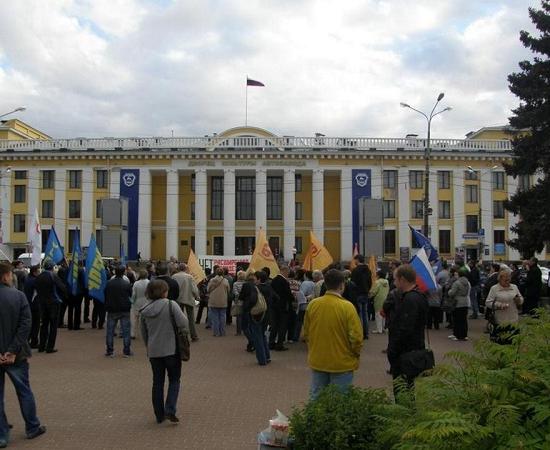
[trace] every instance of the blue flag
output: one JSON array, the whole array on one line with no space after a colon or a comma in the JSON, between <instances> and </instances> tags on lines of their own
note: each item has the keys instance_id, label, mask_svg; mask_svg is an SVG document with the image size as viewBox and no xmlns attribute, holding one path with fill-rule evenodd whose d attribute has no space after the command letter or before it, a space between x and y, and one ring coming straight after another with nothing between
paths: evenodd
<instances>
[{"instance_id":1,"label":"blue flag","mask_svg":"<svg viewBox=\"0 0 550 450\"><path fill-rule=\"evenodd\" d=\"M410 230L411 229L418 248L424 248L428 257L428 260L431 262L435 261L439 259L439 255L437 251L428 238L421 233L416 230L409 225Z\"/></svg>"},{"instance_id":2,"label":"blue flag","mask_svg":"<svg viewBox=\"0 0 550 450\"><path fill-rule=\"evenodd\" d=\"M48 240L46 246L44 260L49 259L55 264L60 263L64 258L64 254L63 249L53 226L52 227L48 236Z\"/></svg>"},{"instance_id":3,"label":"blue flag","mask_svg":"<svg viewBox=\"0 0 550 450\"><path fill-rule=\"evenodd\" d=\"M78 292L79 261L81 258L81 249L79 241L79 234L78 229L74 234L74 239L71 260L69 266L67 282L71 290L72 295L76 296Z\"/></svg>"},{"instance_id":4,"label":"blue flag","mask_svg":"<svg viewBox=\"0 0 550 450\"><path fill-rule=\"evenodd\" d=\"M104 292L107 282L107 275L104 267L103 260L96 243L94 235L92 234L89 245L86 261L86 276L88 292L91 297L99 301L103 302L105 301Z\"/></svg>"},{"instance_id":5,"label":"blue flag","mask_svg":"<svg viewBox=\"0 0 550 450\"><path fill-rule=\"evenodd\" d=\"M120 264L126 266L127 260L126 262L126 257L124 249L124 245L122 244L121 243L120 258Z\"/></svg>"}]
</instances>

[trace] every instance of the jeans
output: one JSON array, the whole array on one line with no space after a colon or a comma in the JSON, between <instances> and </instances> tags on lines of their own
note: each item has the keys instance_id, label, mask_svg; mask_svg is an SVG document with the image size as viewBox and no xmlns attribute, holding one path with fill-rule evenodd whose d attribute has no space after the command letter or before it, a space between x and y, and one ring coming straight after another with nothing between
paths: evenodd
<instances>
[{"instance_id":1,"label":"jeans","mask_svg":"<svg viewBox=\"0 0 550 450\"><path fill-rule=\"evenodd\" d=\"M209 316L211 319L211 324L213 331L214 336L225 336L226 309L227 308L213 307L209 307Z\"/></svg>"},{"instance_id":2,"label":"jeans","mask_svg":"<svg viewBox=\"0 0 550 450\"><path fill-rule=\"evenodd\" d=\"M249 348L254 346L250 330L249 322L251 321L251 315L243 312L240 317L241 317L241 322L242 330L244 334L247 339L247 347Z\"/></svg>"},{"instance_id":3,"label":"jeans","mask_svg":"<svg viewBox=\"0 0 550 450\"><path fill-rule=\"evenodd\" d=\"M40 314L41 320L40 335L39 350L53 350L55 346L59 316L59 304L55 303L49 303L44 301L40 303Z\"/></svg>"},{"instance_id":4,"label":"jeans","mask_svg":"<svg viewBox=\"0 0 550 450\"><path fill-rule=\"evenodd\" d=\"M4 365L0 366L0 439L8 440L9 434L8 421L5 413L4 400L4 396L5 374L7 374L14 386L19 401L21 413L25 422L25 427L27 435L34 433L40 426L40 422L36 415L36 406L34 396L31 389L29 381L29 366L28 361L24 360L11 365Z\"/></svg>"},{"instance_id":5,"label":"jeans","mask_svg":"<svg viewBox=\"0 0 550 450\"><path fill-rule=\"evenodd\" d=\"M364 338L368 337L368 297L366 296L358 296L358 300L360 315L361 322L363 327L363 336Z\"/></svg>"},{"instance_id":6,"label":"jeans","mask_svg":"<svg viewBox=\"0 0 550 450\"><path fill-rule=\"evenodd\" d=\"M470 300L472 311L472 315L473 317L477 317L479 310L478 296L479 292L479 286L472 286L470 292Z\"/></svg>"},{"instance_id":7,"label":"jeans","mask_svg":"<svg viewBox=\"0 0 550 450\"><path fill-rule=\"evenodd\" d=\"M176 409L180 386L181 371L182 363L178 355L165 356L167 357L149 358L153 374L152 401L154 412L158 422L163 421L166 415L176 415ZM164 386L166 374L168 375L169 384L166 399L164 401Z\"/></svg>"},{"instance_id":8,"label":"jeans","mask_svg":"<svg viewBox=\"0 0 550 450\"><path fill-rule=\"evenodd\" d=\"M316 399L322 389L328 385L333 384L337 386L341 392L345 392L351 384L353 380L353 371L337 373L323 372L315 370L312 370L312 380L310 394L312 400Z\"/></svg>"},{"instance_id":9,"label":"jeans","mask_svg":"<svg viewBox=\"0 0 550 450\"><path fill-rule=\"evenodd\" d=\"M123 344L124 348L123 351L126 356L131 354L130 346L131 342L130 331L131 326L130 319L130 311L126 312L119 312L113 313L109 312L107 315L106 349L106 354L113 354L114 350L114 334L116 325L120 321L121 330L123 338Z\"/></svg>"},{"instance_id":10,"label":"jeans","mask_svg":"<svg viewBox=\"0 0 550 450\"><path fill-rule=\"evenodd\" d=\"M253 344L255 348L256 356L257 360L260 365L266 365L270 358L270 353L268 344L267 339L265 333L265 328L262 323L263 322L258 322L252 319L249 314L248 326L250 336Z\"/></svg>"}]
</instances>

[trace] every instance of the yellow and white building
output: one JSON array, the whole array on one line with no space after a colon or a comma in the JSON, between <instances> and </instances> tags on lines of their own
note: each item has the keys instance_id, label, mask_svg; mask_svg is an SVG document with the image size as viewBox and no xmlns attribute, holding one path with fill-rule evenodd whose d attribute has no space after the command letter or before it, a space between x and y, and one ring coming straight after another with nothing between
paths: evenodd
<instances>
[{"instance_id":1,"label":"yellow and white building","mask_svg":"<svg viewBox=\"0 0 550 450\"><path fill-rule=\"evenodd\" d=\"M311 137L277 136L266 130L253 127L237 127L212 136L155 138L51 139L44 134L17 141L11 133L0 142L0 195L2 252L12 256L26 249L29 218L38 208L44 235L53 224L62 243L69 252L74 233L80 232L82 246L86 246L91 232L101 236L102 227L99 208L102 199L129 195L128 256L132 260L139 251L143 259L187 258L191 247L199 255L233 255L251 253L258 228L265 229L272 249L290 259L295 248L299 259L308 251L310 229L338 260L350 259L358 235L357 198L361 195L382 201L384 218L380 227L384 258L404 258L412 248L410 226L421 229L425 140L411 136L404 138ZM505 175L503 163L511 159L511 144L505 127L480 129L465 139L432 139L430 186L430 237L443 256L451 259L458 253L487 260L518 260L520 255L504 243L510 238L509 229L518 219L504 210L502 202L519 188L528 186L532 181L529 177L514 179ZM484 239L479 238L479 229L484 229Z\"/></svg>"}]
</instances>

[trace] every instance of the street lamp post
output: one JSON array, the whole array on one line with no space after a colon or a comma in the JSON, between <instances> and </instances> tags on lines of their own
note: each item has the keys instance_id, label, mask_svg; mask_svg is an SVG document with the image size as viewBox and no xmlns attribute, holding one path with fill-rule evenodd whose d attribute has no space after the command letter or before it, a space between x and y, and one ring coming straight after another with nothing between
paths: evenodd
<instances>
[{"instance_id":1,"label":"street lamp post","mask_svg":"<svg viewBox=\"0 0 550 450\"><path fill-rule=\"evenodd\" d=\"M24 111L27 109L24 107L19 107L11 111L0 115L0 118L4 117L11 114L18 112Z\"/></svg>"},{"instance_id":2,"label":"street lamp post","mask_svg":"<svg viewBox=\"0 0 550 450\"><path fill-rule=\"evenodd\" d=\"M435 111L439 103L444 98L444 93L440 93L437 98L437 100L429 115L413 107L406 103L399 103L402 107L410 109L422 115L427 121L427 137L425 150L424 154L425 162L424 187L423 212L423 234L428 238L429 227L428 222L430 211L429 186L429 178L430 164L431 150L430 146L431 136L431 122L434 117L444 112L452 110L449 106L435 113Z\"/></svg>"}]
</instances>

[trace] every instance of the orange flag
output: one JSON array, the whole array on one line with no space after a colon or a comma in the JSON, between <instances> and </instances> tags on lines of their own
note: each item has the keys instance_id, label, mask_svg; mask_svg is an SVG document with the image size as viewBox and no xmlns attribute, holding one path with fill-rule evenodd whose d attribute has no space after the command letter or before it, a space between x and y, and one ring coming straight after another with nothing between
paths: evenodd
<instances>
[{"instance_id":1,"label":"orange flag","mask_svg":"<svg viewBox=\"0 0 550 450\"><path fill-rule=\"evenodd\" d=\"M266 267L270 268L270 277L272 278L279 274L279 268L276 260L269 246L265 233L261 227L256 241L256 245L249 265L249 271L259 271Z\"/></svg>"},{"instance_id":2,"label":"orange flag","mask_svg":"<svg viewBox=\"0 0 550 450\"><path fill-rule=\"evenodd\" d=\"M316 237L312 231L310 231L310 246L308 251L305 257L303 267L308 270L320 270L324 269L328 266L333 263L333 259L328 251L320 242Z\"/></svg>"},{"instance_id":3,"label":"orange flag","mask_svg":"<svg viewBox=\"0 0 550 450\"><path fill-rule=\"evenodd\" d=\"M357 265L357 260L353 258L355 258L359 253L358 246L357 242L356 244L355 242L352 256L352 260L350 262L350 270L353 270Z\"/></svg>"},{"instance_id":4,"label":"orange flag","mask_svg":"<svg viewBox=\"0 0 550 450\"><path fill-rule=\"evenodd\" d=\"M377 266L376 259L374 255L371 255L368 262L369 270L370 268L371 274L372 286L374 286L376 282L377 278L376 273L378 269Z\"/></svg>"},{"instance_id":5,"label":"orange flag","mask_svg":"<svg viewBox=\"0 0 550 450\"><path fill-rule=\"evenodd\" d=\"M206 278L205 273L196 256L191 248L187 264L190 272L194 279L197 284Z\"/></svg>"}]
</instances>

